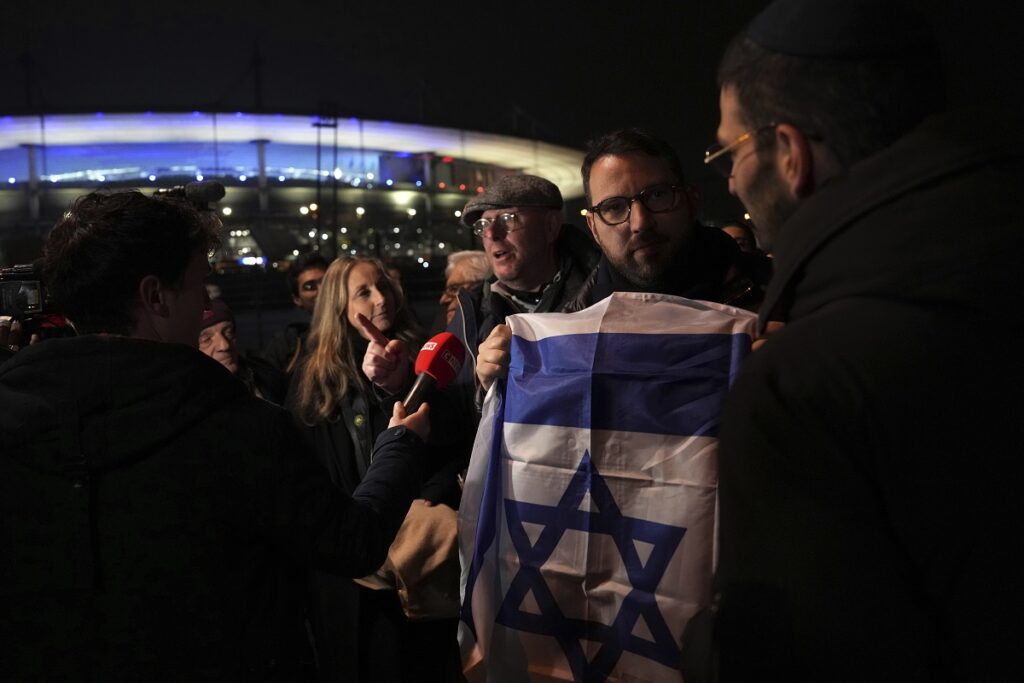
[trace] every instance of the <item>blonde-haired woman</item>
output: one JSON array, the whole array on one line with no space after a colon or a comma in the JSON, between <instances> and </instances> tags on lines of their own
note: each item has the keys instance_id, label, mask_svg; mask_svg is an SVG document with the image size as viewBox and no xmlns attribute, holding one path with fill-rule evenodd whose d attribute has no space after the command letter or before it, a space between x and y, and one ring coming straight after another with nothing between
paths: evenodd
<instances>
[{"instance_id":1,"label":"blonde-haired woman","mask_svg":"<svg viewBox=\"0 0 1024 683\"><path fill-rule=\"evenodd\" d=\"M393 405L413 380L411 359L423 343L422 333L406 306L400 286L390 278L378 259L342 257L330 264L323 278L310 329L308 351L293 380L289 405L317 456L338 486L351 493L366 473L376 436L386 429ZM411 654L410 625L405 619L395 590L371 590L342 577L314 570L311 579L311 616L321 681L416 680L409 664L417 664Z\"/></svg>"}]
</instances>

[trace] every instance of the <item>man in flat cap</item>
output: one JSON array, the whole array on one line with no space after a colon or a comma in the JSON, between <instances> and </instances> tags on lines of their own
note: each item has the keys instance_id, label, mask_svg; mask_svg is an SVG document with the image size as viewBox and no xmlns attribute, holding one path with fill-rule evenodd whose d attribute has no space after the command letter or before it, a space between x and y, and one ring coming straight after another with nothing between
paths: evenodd
<instances>
[{"instance_id":1,"label":"man in flat cap","mask_svg":"<svg viewBox=\"0 0 1024 683\"><path fill-rule=\"evenodd\" d=\"M503 367L502 361L507 354L507 327L503 326L506 316L521 313L558 311L573 298L595 264L598 253L596 247L585 233L562 222L562 197L557 187L545 178L523 174L505 176L465 204L461 221L480 236L494 275L480 287L459 292L457 311L448 328L463 340L472 354L477 355L476 374L483 388L487 388ZM464 385L472 383L473 363L465 363L459 381Z\"/></svg>"},{"instance_id":2,"label":"man in flat cap","mask_svg":"<svg viewBox=\"0 0 1024 683\"><path fill-rule=\"evenodd\" d=\"M775 273L760 310L761 319L786 323L744 364L726 404L720 432L721 588L719 624L721 680L995 680L1016 669L1024 613L1013 541L1021 524L1021 461L1024 367L1019 358L1024 320L1019 307L1007 306L1002 293L1024 291L1024 274L1015 245L1021 227L1015 199L1024 181L1024 149L1019 122L997 112L944 112L942 74L926 23L899 2L876 0L779 0L768 6L729 47L719 69L721 120L706 162L721 166L732 192L746 204L763 246L775 254Z\"/></svg>"}]
</instances>

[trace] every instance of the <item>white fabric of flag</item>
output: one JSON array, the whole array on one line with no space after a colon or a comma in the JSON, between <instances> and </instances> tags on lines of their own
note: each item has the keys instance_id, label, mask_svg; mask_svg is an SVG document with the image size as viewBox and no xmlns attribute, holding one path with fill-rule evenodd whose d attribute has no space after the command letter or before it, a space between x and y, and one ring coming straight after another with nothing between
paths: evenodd
<instances>
[{"instance_id":1,"label":"white fabric of flag","mask_svg":"<svg viewBox=\"0 0 1024 683\"><path fill-rule=\"evenodd\" d=\"M657 294L617 293L580 313L515 315L507 319L513 333L508 380L496 383L487 396L459 512L463 604L459 635L465 673L470 681L678 681L686 624L710 603L715 557L717 471L715 454L721 405L730 384L751 345L756 319L752 314L726 306Z\"/></svg>"}]
</instances>

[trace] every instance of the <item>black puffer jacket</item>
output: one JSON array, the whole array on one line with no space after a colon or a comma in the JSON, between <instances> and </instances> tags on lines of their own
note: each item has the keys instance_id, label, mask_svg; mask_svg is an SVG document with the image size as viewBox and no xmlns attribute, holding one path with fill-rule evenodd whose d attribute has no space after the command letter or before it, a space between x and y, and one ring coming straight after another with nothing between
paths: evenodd
<instances>
[{"instance_id":1,"label":"black puffer jacket","mask_svg":"<svg viewBox=\"0 0 1024 683\"><path fill-rule=\"evenodd\" d=\"M0 368L0 677L4 680L294 680L303 663L298 601L289 580L310 563L350 576L361 576L379 567L418 487L420 441L402 427L382 434L374 463L351 498L336 488L309 453L302 452L289 415L252 395L220 365L191 347L114 337L87 336L46 342L23 350Z\"/></svg>"}]
</instances>

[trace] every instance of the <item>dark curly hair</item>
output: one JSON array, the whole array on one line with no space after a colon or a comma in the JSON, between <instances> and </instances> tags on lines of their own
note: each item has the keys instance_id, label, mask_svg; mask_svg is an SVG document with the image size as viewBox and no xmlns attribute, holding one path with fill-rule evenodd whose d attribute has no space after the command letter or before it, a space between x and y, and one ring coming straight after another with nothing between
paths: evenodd
<instances>
[{"instance_id":1,"label":"dark curly hair","mask_svg":"<svg viewBox=\"0 0 1024 683\"><path fill-rule=\"evenodd\" d=\"M137 191L95 192L76 199L48 235L44 248L43 274L51 296L59 309L73 322L80 333L130 334L135 326L133 307L141 280L148 275L155 275L165 284L173 286L180 282L190 261L197 252L208 253L219 247L218 231L221 225L215 216L199 212L181 199L148 197Z\"/></svg>"}]
</instances>

